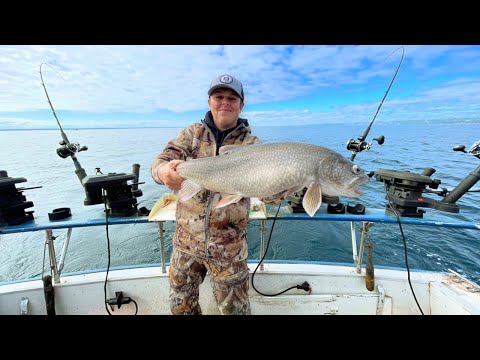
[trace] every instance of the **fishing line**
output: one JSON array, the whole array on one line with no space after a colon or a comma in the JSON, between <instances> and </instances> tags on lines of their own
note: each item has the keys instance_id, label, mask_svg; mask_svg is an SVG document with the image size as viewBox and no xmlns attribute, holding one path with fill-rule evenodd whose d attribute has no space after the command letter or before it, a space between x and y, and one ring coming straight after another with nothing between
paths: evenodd
<instances>
[{"instance_id":1,"label":"fishing line","mask_svg":"<svg viewBox=\"0 0 480 360\"><path fill-rule=\"evenodd\" d=\"M394 207L391 201L390 196L387 191L387 199L389 203L390 208L392 209L397 219L402 237L404 247L405 263L406 265L408 282L413 295L415 301L422 315L424 315L424 314L415 294L411 281L410 276L410 270L408 262L408 258L407 247L406 241L401 222L400 217Z\"/></svg>"},{"instance_id":2,"label":"fishing line","mask_svg":"<svg viewBox=\"0 0 480 360\"><path fill-rule=\"evenodd\" d=\"M290 290L295 289L302 289L311 293L311 288L309 284L305 281L303 284L290 287L278 293L274 294L267 294L263 293L256 289L255 285L254 284L254 277L257 270L260 265L263 261L267 253L274 227L282 202L280 202L277 209L271 228L270 232L265 251L262 258L261 259L257 265L257 266L252 274L252 281L251 279L253 289L261 295L271 297L280 295Z\"/></svg>"},{"instance_id":3,"label":"fishing line","mask_svg":"<svg viewBox=\"0 0 480 360\"><path fill-rule=\"evenodd\" d=\"M368 149L369 144L364 142L381 108L386 97L389 92L392 85L397 75L404 58L405 50L403 46L394 50L384 61L385 61L398 50L402 48L402 54L400 60L393 77L377 109L372 119L366 129L362 135L358 137L358 141L351 141L346 145L349 150L351 145L352 153L350 160L353 161L357 153L365 149ZM397 219L402 237L403 242L404 246L405 262L407 271L409 285L416 303L422 315L424 314L419 303L417 299L411 282L410 275L410 270L408 262L408 257L406 241L401 222L400 217L393 205L390 199L390 196L387 191L387 197L389 204L395 215Z\"/></svg>"},{"instance_id":4,"label":"fishing line","mask_svg":"<svg viewBox=\"0 0 480 360\"><path fill-rule=\"evenodd\" d=\"M108 307L107 296L107 292L106 288L111 259L110 244L109 231L108 222L108 218L109 210L106 205L106 201L104 201L105 212L106 216L106 226L107 248L107 264L106 275L104 283L104 294L105 306L106 310L109 315L112 315L109 310ZM105 191L106 190L102 189L102 195L105 199Z\"/></svg>"},{"instance_id":5,"label":"fishing line","mask_svg":"<svg viewBox=\"0 0 480 360\"><path fill-rule=\"evenodd\" d=\"M106 191L102 187L102 195L105 199L104 203L106 218L106 224L107 250L107 264L106 275L104 283L104 292L105 308L108 314L112 315L108 307L107 306L112 304L116 305L120 308L121 304L127 304L133 302L135 306L135 311L134 315L137 315L138 311L138 305L135 300L129 297L123 297L122 292L116 293L117 297L115 300L115 298L107 300L107 291L106 289L111 261L110 241L109 234L108 216L110 209L107 208L106 201ZM121 295L118 297L119 293Z\"/></svg>"},{"instance_id":6,"label":"fishing line","mask_svg":"<svg viewBox=\"0 0 480 360\"><path fill-rule=\"evenodd\" d=\"M44 270L46 255L47 241L45 241L44 246L43 258L42 265L42 270L41 279L43 279L44 274Z\"/></svg>"},{"instance_id":7,"label":"fishing line","mask_svg":"<svg viewBox=\"0 0 480 360\"><path fill-rule=\"evenodd\" d=\"M372 119L363 134L358 137L358 141L351 140L351 143L347 144L347 149L352 149L352 154L349 160L353 161L357 153L365 149L368 149L370 145L364 142L379 112L380 108L381 108L386 97L389 92L392 85L397 75L404 58L405 50L403 46L394 50L384 61L385 61L398 50L402 48L402 55L393 77L379 105Z\"/></svg>"},{"instance_id":8,"label":"fishing line","mask_svg":"<svg viewBox=\"0 0 480 360\"><path fill-rule=\"evenodd\" d=\"M46 63L42 63L40 66L40 76L42 81L42 85L44 89L50 107L57 122L58 126L59 126L62 133L63 133L63 129L59 121L55 111L52 104L45 86L41 69L42 65L46 65L50 67L57 75L65 81L66 81L50 64Z\"/></svg>"}]
</instances>

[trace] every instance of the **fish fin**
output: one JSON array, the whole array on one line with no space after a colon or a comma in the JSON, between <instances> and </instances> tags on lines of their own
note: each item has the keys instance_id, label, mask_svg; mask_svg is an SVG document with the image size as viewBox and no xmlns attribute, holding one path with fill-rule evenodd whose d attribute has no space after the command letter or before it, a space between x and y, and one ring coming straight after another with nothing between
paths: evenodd
<instances>
[{"instance_id":1,"label":"fish fin","mask_svg":"<svg viewBox=\"0 0 480 360\"><path fill-rule=\"evenodd\" d=\"M264 198L270 200L275 199L284 199L288 197L289 195L299 191L303 189L304 187L304 185L300 186L294 186L287 189L281 192L275 194L271 196L266 197Z\"/></svg>"},{"instance_id":2,"label":"fish fin","mask_svg":"<svg viewBox=\"0 0 480 360\"><path fill-rule=\"evenodd\" d=\"M224 155L232 152L244 147L246 145L225 145L219 148L219 155Z\"/></svg>"},{"instance_id":3,"label":"fish fin","mask_svg":"<svg viewBox=\"0 0 480 360\"><path fill-rule=\"evenodd\" d=\"M291 194L298 192L304 188L305 186L303 184L300 186L295 186L288 189L283 192L283 197L285 197L285 198Z\"/></svg>"},{"instance_id":4,"label":"fish fin","mask_svg":"<svg viewBox=\"0 0 480 360\"><path fill-rule=\"evenodd\" d=\"M310 183L304 196L302 201L302 205L305 210L309 215L311 217L313 217L315 213L319 208L321 204L322 198L322 194L320 186L321 185L317 182Z\"/></svg>"},{"instance_id":5,"label":"fish fin","mask_svg":"<svg viewBox=\"0 0 480 360\"><path fill-rule=\"evenodd\" d=\"M194 182L188 179L182 182L181 189L179 193L179 197L178 201L181 202L185 201L193 197L194 196L203 189L201 186Z\"/></svg>"},{"instance_id":6,"label":"fish fin","mask_svg":"<svg viewBox=\"0 0 480 360\"><path fill-rule=\"evenodd\" d=\"M233 203L235 203L242 199L245 196L241 195L238 195L234 194L232 195L228 195L224 197L216 204L214 208L217 209Z\"/></svg>"},{"instance_id":7,"label":"fish fin","mask_svg":"<svg viewBox=\"0 0 480 360\"><path fill-rule=\"evenodd\" d=\"M288 196L301 190L304 188L304 185L300 186L295 186L273 195L272 196L264 197L260 199L261 201L270 204L277 204L288 197Z\"/></svg>"}]
</instances>

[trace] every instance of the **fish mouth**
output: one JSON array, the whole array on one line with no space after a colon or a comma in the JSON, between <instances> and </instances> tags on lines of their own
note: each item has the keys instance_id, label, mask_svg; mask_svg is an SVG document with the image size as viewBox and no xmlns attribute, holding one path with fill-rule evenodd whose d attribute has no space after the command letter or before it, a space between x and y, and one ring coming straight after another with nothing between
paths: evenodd
<instances>
[{"instance_id":1,"label":"fish mouth","mask_svg":"<svg viewBox=\"0 0 480 360\"><path fill-rule=\"evenodd\" d=\"M363 194L363 191L357 188L359 186L368 181L370 179L366 176L364 177L357 178L352 180L349 187L352 192L358 196L359 196Z\"/></svg>"}]
</instances>

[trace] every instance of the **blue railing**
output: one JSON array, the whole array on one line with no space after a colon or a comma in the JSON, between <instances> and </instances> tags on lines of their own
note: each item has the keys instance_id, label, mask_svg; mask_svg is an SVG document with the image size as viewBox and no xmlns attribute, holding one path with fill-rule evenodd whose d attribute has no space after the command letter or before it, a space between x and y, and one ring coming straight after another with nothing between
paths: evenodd
<instances>
[{"instance_id":1,"label":"blue railing","mask_svg":"<svg viewBox=\"0 0 480 360\"><path fill-rule=\"evenodd\" d=\"M95 226L105 226L107 222L106 217L93 219L76 215L64 220L50 221L47 217L39 215L34 219L19 225L0 227L0 235L29 232L45 231L52 274L55 282L59 282L61 270L63 269L65 256L67 250L72 229ZM287 207L282 207L276 220L327 221L349 221L351 225L353 259L359 273L362 265L362 257L366 236L369 228L368 223L398 223L397 217L385 214L385 209L367 208L364 215L356 215L348 213L342 214L331 214L326 212L326 207L321 207L313 218L304 213L291 213ZM416 218L404 217L400 218L402 224L480 230L480 222L459 220L453 217L431 211L427 218ZM52 229L69 229L66 240L63 245L61 257L58 265L56 260ZM146 216L132 216L130 217L112 217L108 218L108 225L132 224L150 222ZM275 218L276 206L271 206L265 219L251 219L251 221L261 221L261 233L260 254L264 253L266 222ZM166 272L166 263L163 230L163 221L158 221L160 242L162 272ZM358 221L362 223L362 236L358 250L355 232L355 225ZM263 271L263 262L259 270Z\"/></svg>"},{"instance_id":2,"label":"blue railing","mask_svg":"<svg viewBox=\"0 0 480 360\"><path fill-rule=\"evenodd\" d=\"M62 220L50 221L46 216L39 216L35 219L19 225L3 227L0 227L0 234L8 234L46 230L64 229L80 227L101 226L106 226L106 218L98 218L92 219L84 218L80 215L73 215L72 217ZM304 213L285 213L289 210L281 211L279 214L277 220L304 220L343 221L349 221L360 222L364 221L386 223L397 223L396 216L386 215L384 209L371 208L367 208L364 215L355 215L347 213L343 214L330 214L326 212L326 208L321 207L317 212L313 218ZM401 217L402 224L423 225L480 230L480 222L463 221L452 218L447 219L430 215L428 218L417 218ZM130 217L111 217L107 220L109 225L140 223L145 223L149 222L146 216L134 216ZM274 220L276 207L272 207L267 215L267 220Z\"/></svg>"}]
</instances>

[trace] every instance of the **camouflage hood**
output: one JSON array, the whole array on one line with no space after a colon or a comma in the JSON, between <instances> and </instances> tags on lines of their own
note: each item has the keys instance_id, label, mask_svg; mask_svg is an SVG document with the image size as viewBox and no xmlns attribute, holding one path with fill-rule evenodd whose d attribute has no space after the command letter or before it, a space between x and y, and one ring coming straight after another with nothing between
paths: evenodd
<instances>
[{"instance_id":1,"label":"camouflage hood","mask_svg":"<svg viewBox=\"0 0 480 360\"><path fill-rule=\"evenodd\" d=\"M243 125L250 131L249 125L247 119L239 118L237 121L237 127L223 131L221 131L215 126L213 118L211 111L208 111L205 116L205 119L201 122L207 125L209 129L215 137L215 139L217 146L217 156L218 154L218 148L223 145L223 141L228 134L238 128L238 126Z\"/></svg>"}]
</instances>

